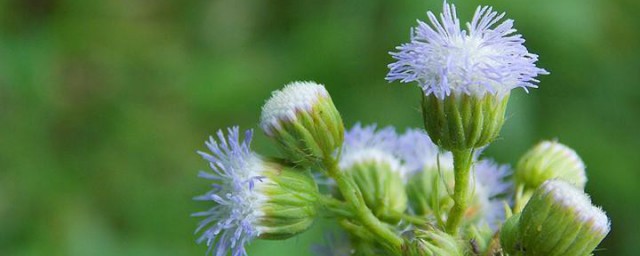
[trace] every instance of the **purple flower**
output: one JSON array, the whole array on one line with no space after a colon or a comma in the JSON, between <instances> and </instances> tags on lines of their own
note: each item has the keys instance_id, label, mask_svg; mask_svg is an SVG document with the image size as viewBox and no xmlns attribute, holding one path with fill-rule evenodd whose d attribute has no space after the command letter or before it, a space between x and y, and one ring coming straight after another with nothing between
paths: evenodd
<instances>
[{"instance_id":1,"label":"purple flower","mask_svg":"<svg viewBox=\"0 0 640 256\"><path fill-rule=\"evenodd\" d=\"M464 93L478 95L482 95L487 92L498 94L504 94L517 87L537 87L535 76L549 73L543 69L536 67L537 55L528 52L527 48L523 45L525 41L516 31L513 27L513 19L502 20L505 14L499 14L490 7L486 6L478 7L471 22L466 24L466 30L461 28L456 12L455 6L444 1L444 11L439 15L440 21L430 10L427 14L431 25L418 20L418 26L411 30L411 42L403 44L395 49L399 51L389 53L397 61L387 66L391 69L386 77L388 81L399 81L404 83L417 82L426 95L434 94L441 99L453 93Z\"/></svg>"},{"instance_id":2,"label":"purple flower","mask_svg":"<svg viewBox=\"0 0 640 256\"><path fill-rule=\"evenodd\" d=\"M246 130L244 141L240 141L239 131L238 127L228 128L227 137L220 129L217 133L217 141L212 136L205 144L212 153L198 152L204 159L208 161L211 169L209 172L201 171L198 176L212 181L211 189L203 195L194 198L195 200L210 201L215 205L207 211L195 213L191 216L204 217L196 229L196 233L202 232L201 236L197 239L198 243L206 242L208 249L207 254L222 256L231 252L233 256L247 255L245 245L260 234L260 230L255 224L259 215L258 206L264 201L264 197L255 190L256 182L263 182L259 171L263 169L261 157L251 151L250 146L252 135L252 130Z\"/></svg>"}]
</instances>

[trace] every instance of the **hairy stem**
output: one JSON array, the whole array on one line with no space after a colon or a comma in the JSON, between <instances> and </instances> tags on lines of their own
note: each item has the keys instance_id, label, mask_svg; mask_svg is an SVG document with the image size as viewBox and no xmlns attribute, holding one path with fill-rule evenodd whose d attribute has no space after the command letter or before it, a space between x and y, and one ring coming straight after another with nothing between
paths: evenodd
<instances>
[{"instance_id":1,"label":"hairy stem","mask_svg":"<svg viewBox=\"0 0 640 256\"><path fill-rule=\"evenodd\" d=\"M454 205L451 209L447 218L446 229L449 234L457 235L462 219L467 208L467 205L470 194L469 193L471 172L471 168L473 159L473 150L469 148L469 150L453 151L454 163L454 172L455 184L453 197Z\"/></svg>"}]
</instances>

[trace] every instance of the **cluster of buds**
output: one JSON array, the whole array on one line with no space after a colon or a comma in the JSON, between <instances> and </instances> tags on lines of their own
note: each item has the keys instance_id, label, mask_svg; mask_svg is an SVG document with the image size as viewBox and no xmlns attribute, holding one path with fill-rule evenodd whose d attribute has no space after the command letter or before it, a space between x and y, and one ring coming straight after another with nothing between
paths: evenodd
<instances>
[{"instance_id":1,"label":"cluster of buds","mask_svg":"<svg viewBox=\"0 0 640 256\"><path fill-rule=\"evenodd\" d=\"M524 47L524 40L513 28L513 22L489 7L479 7L465 30L461 28L454 5L445 2L440 18L428 11L430 24L422 22L412 30L411 42L400 46L391 55L397 61L389 65L388 81L417 82L422 91L422 114L425 130L413 128L399 134L394 128L358 124L345 131L341 116L324 85L313 82L293 82L274 92L262 108L259 127L277 146L282 155L268 158L250 149L252 129L241 139L239 128L233 127L206 142L209 152L198 152L209 164L211 170L201 172L199 176L212 182L210 190L195 199L211 202L211 209L193 214L203 218L196 231L212 255L247 256L246 246L255 239L287 239L308 230L319 216L333 219L341 227L343 235L328 247L316 247L316 252L327 255L588 255L598 246L610 230L610 221L601 209L594 206L584 190L587 179L584 164L575 151L555 141L541 142L523 155L514 170L481 155L482 149L497 138L504 122L509 96L513 88L537 88L536 76L548 73L534 64L538 58Z\"/></svg>"}]
</instances>

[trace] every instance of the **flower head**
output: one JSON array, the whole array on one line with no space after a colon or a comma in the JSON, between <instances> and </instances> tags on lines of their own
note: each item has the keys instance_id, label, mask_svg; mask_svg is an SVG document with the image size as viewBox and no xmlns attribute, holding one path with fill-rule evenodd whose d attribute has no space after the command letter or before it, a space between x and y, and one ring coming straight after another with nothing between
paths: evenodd
<instances>
[{"instance_id":1,"label":"flower head","mask_svg":"<svg viewBox=\"0 0 640 256\"><path fill-rule=\"evenodd\" d=\"M215 205L207 211L199 212L192 215L205 218L199 223L196 233L203 232L197 242L206 242L209 248L208 253L219 256L227 255L230 251L233 256L247 255L244 246L255 238L276 239L287 238L306 230L315 220L318 193L316 185L310 173L289 167L275 160L266 159L251 151L250 146L252 130L246 131L245 140L240 141L238 126L229 129L226 137L222 131L218 131L218 141L212 137L206 144L211 153L197 152L210 164L211 172L202 171L199 176L212 181L212 189L195 200L212 201Z\"/></svg>"},{"instance_id":2,"label":"flower head","mask_svg":"<svg viewBox=\"0 0 640 256\"><path fill-rule=\"evenodd\" d=\"M548 180L540 186L522 211L519 222L519 233L521 241L521 250L526 251L527 255L589 255L610 231L610 221L606 214L600 208L593 205L588 195L573 185L562 180Z\"/></svg>"},{"instance_id":3,"label":"flower head","mask_svg":"<svg viewBox=\"0 0 640 256\"><path fill-rule=\"evenodd\" d=\"M395 131L391 126L376 131L376 125L363 127L359 123L345 134L345 140L339 166L342 171L348 172L362 193L366 205L379 217L391 223L399 221L397 217L384 215L389 212L404 212L407 207L407 197L404 185L404 177L406 170L395 154L398 137Z\"/></svg>"},{"instance_id":4,"label":"flower head","mask_svg":"<svg viewBox=\"0 0 640 256\"><path fill-rule=\"evenodd\" d=\"M252 130L246 131L244 141L240 141L238 127L229 128L226 137L220 129L217 134L218 140L211 137L206 145L212 153L198 152L204 159L208 161L212 172L200 171L200 177L213 181L212 189L205 194L195 198L196 200L213 201L216 205L206 211L195 213L194 216L205 217L199 224L196 232L204 231L197 242L206 242L212 255L226 255L230 250L234 256L246 255L245 245L259 235L260 231L255 224L259 214L255 206L262 203L264 199L255 189L256 183L261 182L260 171L262 164L261 159L251 151L250 146L252 135Z\"/></svg>"},{"instance_id":5,"label":"flower head","mask_svg":"<svg viewBox=\"0 0 640 256\"><path fill-rule=\"evenodd\" d=\"M324 86L313 82L294 82L286 85L283 89L275 91L271 97L262 108L260 126L267 135L275 140L281 150L289 160L300 166L309 166L317 164L333 154L343 143L344 135L344 129L341 117Z\"/></svg>"},{"instance_id":6,"label":"flower head","mask_svg":"<svg viewBox=\"0 0 640 256\"><path fill-rule=\"evenodd\" d=\"M453 93L462 93L478 95L482 95L488 92L496 94L504 94L517 87L537 87L535 77L540 74L547 74L546 70L536 67L537 55L528 52L527 48L523 45L525 41L516 31L513 27L513 19L502 20L505 14L499 14L490 7L486 6L478 7L471 22L466 24L467 29L462 29L456 12L455 5L444 2L444 11L439 15L440 21L432 11L427 13L431 25L418 20L418 26L412 29L410 42L397 47L398 52L389 53L397 61L389 65L390 71L385 79L392 81L398 80L404 83L417 82L426 95L434 94L441 99Z\"/></svg>"},{"instance_id":7,"label":"flower head","mask_svg":"<svg viewBox=\"0 0 640 256\"><path fill-rule=\"evenodd\" d=\"M573 149L556 141L542 141L536 145L521 157L516 168L515 177L517 183L524 185L526 189L533 191L547 180L552 179L560 179L570 183L579 188L584 189L587 179L584 163Z\"/></svg>"},{"instance_id":8,"label":"flower head","mask_svg":"<svg viewBox=\"0 0 640 256\"><path fill-rule=\"evenodd\" d=\"M272 96L262 108L262 114L260 124L261 128L270 136L275 133L275 129L281 128L281 122L286 121L292 122L299 119L298 112L311 112L315 104L322 98L328 98L329 94L323 85L318 84L314 82L297 81L287 84L282 90L274 91Z\"/></svg>"}]
</instances>

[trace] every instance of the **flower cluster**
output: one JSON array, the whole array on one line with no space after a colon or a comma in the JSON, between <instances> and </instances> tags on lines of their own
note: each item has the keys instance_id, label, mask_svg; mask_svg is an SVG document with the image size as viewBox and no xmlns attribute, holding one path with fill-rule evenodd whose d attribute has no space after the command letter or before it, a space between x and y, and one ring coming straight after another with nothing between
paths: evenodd
<instances>
[{"instance_id":1,"label":"flower cluster","mask_svg":"<svg viewBox=\"0 0 640 256\"><path fill-rule=\"evenodd\" d=\"M262 108L259 126L281 152L279 156L264 156L250 149L253 130L248 130L242 140L238 126L219 132L204 143L210 152L198 152L209 164L209 170L198 175L211 183L208 192L194 199L207 202L210 209L192 214L202 219L197 228L198 242L207 243L209 255L247 256L246 246L255 239L277 240L291 238L308 230L319 216L335 220L342 230L337 240L331 239L329 246L316 246L314 252L323 255L589 255L610 232L610 220L600 208L593 205L584 188L587 181L585 165L574 150L556 141L543 141L521 156L514 169L485 157L482 152L498 135L503 124L510 91L516 87L528 88L537 86L536 76L548 73L535 65L538 56L527 51L521 35L515 33L512 20L506 20L490 7L479 7L465 30L461 28L454 5L444 2L444 12L438 16L429 11L427 15L432 25L422 22L412 30L410 43L401 45L391 56L397 61L389 65L388 81L415 82L423 89L421 104L424 129L410 128L399 134L393 126L381 127L357 124L345 131L341 116L324 85L313 82L293 82L274 92ZM319 189L319 184L328 185L330 189Z\"/></svg>"}]
</instances>

